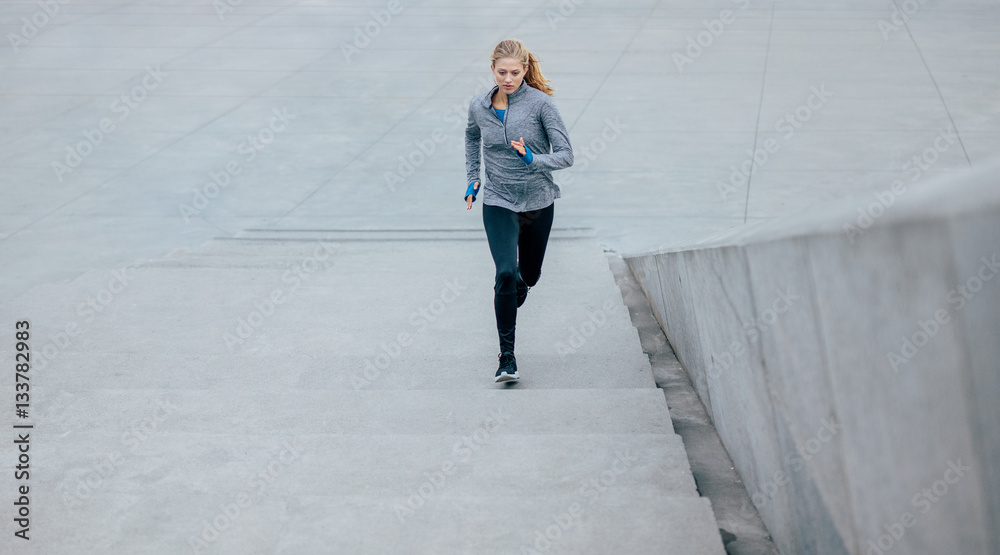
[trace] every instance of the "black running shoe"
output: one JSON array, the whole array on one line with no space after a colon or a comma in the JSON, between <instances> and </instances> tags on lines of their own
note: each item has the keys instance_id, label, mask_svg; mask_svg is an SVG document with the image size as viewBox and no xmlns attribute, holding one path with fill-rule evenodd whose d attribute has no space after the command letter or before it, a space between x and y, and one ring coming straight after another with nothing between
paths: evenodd
<instances>
[{"instance_id":1,"label":"black running shoe","mask_svg":"<svg viewBox=\"0 0 1000 555\"><path fill-rule=\"evenodd\" d=\"M521 307L524 303L526 299L529 290L529 286L525 282L520 279L518 275L516 296L517 302L517 307Z\"/></svg>"},{"instance_id":2,"label":"black running shoe","mask_svg":"<svg viewBox=\"0 0 1000 555\"><path fill-rule=\"evenodd\" d=\"M499 355L499 368L495 377L495 382L499 383L518 380L519 376L517 372L516 361L513 352L504 352Z\"/></svg>"}]
</instances>

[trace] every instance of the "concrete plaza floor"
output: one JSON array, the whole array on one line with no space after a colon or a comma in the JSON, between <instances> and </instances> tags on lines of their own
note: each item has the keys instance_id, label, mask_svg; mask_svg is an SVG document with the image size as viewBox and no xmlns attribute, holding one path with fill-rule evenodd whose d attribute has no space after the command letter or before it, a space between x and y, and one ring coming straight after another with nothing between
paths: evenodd
<instances>
[{"instance_id":1,"label":"concrete plaza floor","mask_svg":"<svg viewBox=\"0 0 1000 555\"><path fill-rule=\"evenodd\" d=\"M877 190L980 163L1000 149L997 3L981 0L928 1L898 8L892 1L840 2L729 0L660 2L571 0L544 3L340 2L252 1L155 3L112 1L64 3L52 17L32 2L5 2L0 8L0 27L19 38L0 51L2 119L0 126L0 252L9 263L0 276L0 300L13 298L35 283L64 281L89 268L120 266L251 227L458 228L480 225L477 215L462 210L465 117L468 99L489 86L488 53L500 38L519 37L541 58L576 150L576 165L557 174L565 192L557 207L557 225L594 227L604 245L627 254L685 242L747 221L778 216L858 190Z\"/></svg>"},{"instance_id":2,"label":"concrete plaza floor","mask_svg":"<svg viewBox=\"0 0 1000 555\"><path fill-rule=\"evenodd\" d=\"M40 349L52 343L64 357L59 376L39 377L40 421L61 443L38 448L39 479L56 493L114 450L85 434L100 421L114 441L159 413L151 403L180 395L189 407L163 437L229 422L253 444L242 455L235 442L215 451L208 440L191 452L203 461L230 460L240 472L263 468L284 449L274 430L301 424L290 415L264 426L259 410L241 418L225 403L339 404L393 418L391 398L367 399L331 392L346 385L324 369L361 366L387 338L373 313L398 323L407 317L371 284L406 289L407 277L432 258L438 267L480 273L477 283L492 281L484 242L446 236L400 241L401 235L341 244L371 246L369 265L383 252L392 281L371 278L372 266L343 264L329 269L362 297L326 327L368 322L332 336L306 301L264 323L282 333L257 335L249 355L236 357L212 335L213 352L185 349L196 326L234 324L271 285L275 267L300 262L302 253L272 253L267 240L208 263L248 270L216 273L201 265L187 288L162 276L173 259L208 255L217 237L234 238L249 229L336 230L405 234L412 230L474 230L482 226L479 208L464 210L464 126L469 97L490 87L488 53L501 38L520 38L540 58L577 153L575 167L556 174L563 189L554 224L568 236L591 227L597 239L553 275L602 280L591 260L600 247L631 254L677 245L752 221L780 217L858 191L877 191L982 164L1000 150L1000 4L990 1L571 0L539 2L229 0L201 1L44 1L0 3L0 161L0 316L5 327L22 318L38 322ZM216 496L223 505L241 487L190 467L200 480L183 482L150 451L104 489L114 501L99 518L147 511L109 537L131 547L143 534L190 529L162 520L173 504L144 505L143 483L156 496L181 483L189 495ZM460 354L452 344L467 328L443 328L412 363L437 369L445 358L462 367L492 364L488 283L479 287L475 324L484 338ZM586 342L593 355L585 389L645 390L651 384L619 382L639 349L631 337L616 343ZM268 371L288 362L284 354L302 345L340 345L334 364L312 355L289 381ZM587 318L549 322L537 352L548 351ZM583 452L579 438L527 450L525 456L550 451ZM569 500L556 497L541 505L528 533ZM59 348L69 323L86 326L85 342ZM592 299L553 296L553 306L596 309ZM243 521L257 524L288 509L277 502ZM599 401L567 394L562 416ZM491 390L481 371L455 391ZM388 389L420 390L424 381L381 381ZM438 446L473 429L441 427ZM664 459L674 456L654 437L644 445ZM605 296L608 283L594 283L577 294ZM250 390L217 402L204 391ZM643 474L667 498L664 484L687 485ZM362 428L365 433L404 435L414 430ZM434 450L413 464L428 466L443 460ZM580 474L599 470L604 459L582 462ZM640 421L656 434L663 431L648 412ZM298 401L288 390L317 390L312 398ZM142 442L136 448L162 450L173 442ZM560 286L545 275L537 293ZM580 383L555 381L550 388L565 391ZM271 264L263 283L251 269ZM320 472L306 454L302 473ZM314 421L310 433L337 435ZM295 553L296 543L263 546ZM380 476L391 484L397 470L383 468ZM282 393L266 402L259 397L273 388ZM12 495L13 482L5 482L0 495ZM449 402L401 397L407 403ZM201 301L204 311L178 307ZM345 469L367 461L342 460Z\"/></svg>"}]
</instances>

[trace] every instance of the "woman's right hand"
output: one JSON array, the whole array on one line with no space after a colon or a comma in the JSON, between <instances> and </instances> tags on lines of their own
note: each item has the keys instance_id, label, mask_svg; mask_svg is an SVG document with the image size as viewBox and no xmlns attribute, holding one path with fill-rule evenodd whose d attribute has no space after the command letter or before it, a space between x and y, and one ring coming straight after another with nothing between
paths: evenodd
<instances>
[{"instance_id":1,"label":"woman's right hand","mask_svg":"<svg viewBox=\"0 0 1000 555\"><path fill-rule=\"evenodd\" d=\"M471 194L466 196L467 206L467 210L471 210L475 197ZM480 182L476 181L473 185L473 189L478 192L480 186Z\"/></svg>"}]
</instances>

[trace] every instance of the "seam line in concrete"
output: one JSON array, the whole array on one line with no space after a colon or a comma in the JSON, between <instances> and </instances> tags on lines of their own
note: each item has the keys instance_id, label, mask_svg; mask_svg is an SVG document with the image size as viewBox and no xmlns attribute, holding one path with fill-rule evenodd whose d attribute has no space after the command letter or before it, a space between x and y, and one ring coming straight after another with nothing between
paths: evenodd
<instances>
[{"instance_id":1,"label":"seam line in concrete","mask_svg":"<svg viewBox=\"0 0 1000 555\"><path fill-rule=\"evenodd\" d=\"M465 241L486 241L487 238L485 234L480 237L456 238L422 238L424 237L410 238L401 237L395 238L334 238L322 240L327 243L375 242L442 242ZM252 237L216 237L212 240L221 241L274 242L306 242L320 239L282 238ZM548 241L591 240L595 238L591 236L571 236L567 237L550 237Z\"/></svg>"},{"instance_id":2,"label":"seam line in concrete","mask_svg":"<svg viewBox=\"0 0 1000 555\"><path fill-rule=\"evenodd\" d=\"M360 229L338 228L340 229L321 229L317 228L309 229L280 229L258 228L250 228L244 229L244 232L256 232L279 233L286 232L299 233L306 232L329 233L402 233L425 232L449 232L458 233L483 231L482 227L477 228L405 228L396 229L386 228ZM593 227L561 227L553 226L550 231L592 231Z\"/></svg>"},{"instance_id":3,"label":"seam line in concrete","mask_svg":"<svg viewBox=\"0 0 1000 555\"><path fill-rule=\"evenodd\" d=\"M759 127L766 84L767 68L772 37L773 29L775 5L773 0L772 0L768 32L768 37L764 60L764 66L762 71L760 95L758 106L758 111L754 135L754 142L751 151L751 168L747 180L747 188L745 200L745 209L743 223L747 222L749 203L750 189L755 168L753 161L754 152L755 153L760 132L760 127Z\"/></svg>"},{"instance_id":4,"label":"seam line in concrete","mask_svg":"<svg viewBox=\"0 0 1000 555\"><path fill-rule=\"evenodd\" d=\"M904 19L903 24L912 43L935 88L939 98L953 128L969 167L972 167L972 163L958 129L946 101L934 76L919 46L908 25L908 21ZM900 13L905 13L898 5L897 0L892 0L893 4Z\"/></svg>"},{"instance_id":5,"label":"seam line in concrete","mask_svg":"<svg viewBox=\"0 0 1000 555\"><path fill-rule=\"evenodd\" d=\"M640 26L634 33L618 56L601 81L578 114L576 118L567 130L571 132L586 112L595 97L600 91L621 60L624 55L629 49L636 37L644 28L649 18L659 7L663 0L658 0L656 4L648 10L645 17L643 17Z\"/></svg>"}]
</instances>

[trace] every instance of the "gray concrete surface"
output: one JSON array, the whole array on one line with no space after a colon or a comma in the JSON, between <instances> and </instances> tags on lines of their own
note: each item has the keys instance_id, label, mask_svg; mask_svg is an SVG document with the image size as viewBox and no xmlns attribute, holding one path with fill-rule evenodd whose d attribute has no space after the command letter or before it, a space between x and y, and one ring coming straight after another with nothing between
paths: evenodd
<instances>
[{"instance_id":1,"label":"gray concrete surface","mask_svg":"<svg viewBox=\"0 0 1000 555\"><path fill-rule=\"evenodd\" d=\"M517 354L522 381L512 386L494 385L496 334L492 311L492 270L483 230L383 234L285 231L216 240L126 269L119 283L109 271L90 271L67 285L39 285L12 301L7 310L31 319L37 353L31 375L32 410L30 423L32 473L27 481L14 479L15 453L8 449L0 489L9 492L30 482L30 541L15 539L12 521L4 525L3 549L27 553L450 553L635 552L726 553L708 500L698 495L682 441L676 434L602 251L591 233L558 229L548 248L544 284L532 290L519 315ZM106 298L99 312L79 309Z\"/></svg>"},{"instance_id":2,"label":"gray concrete surface","mask_svg":"<svg viewBox=\"0 0 1000 555\"><path fill-rule=\"evenodd\" d=\"M117 0L100 3L66 2L31 36L1 49L0 180L0 253L18 263L0 277L0 298L10 300L37 282L64 282L91 268L115 267L253 227L322 228L465 228L477 218L461 211L464 112L471 95L487 88L489 51L502 37L520 37L541 59L578 152L576 167L556 174L565 186L557 217L562 224L594 227L603 244L625 254L676 245L746 222L781 216L858 191L884 188L895 179L919 179L980 163L1000 148L995 92L1000 84L992 59L997 50L997 3L977 0L927 1L898 26L892 19L896 3L733 0L677 2L571 0L497 5L400 0L390 15L388 2L335 3L284 1L145 3ZM33 2L5 2L0 8L0 26L6 35L32 33L21 18L45 20ZM916 174L903 166L947 130L958 132L936 159ZM730 186L730 174L771 137L779 148ZM67 163L68 149L90 151L75 167L58 175L52 163ZM79 147L94 131L106 117L114 127L94 145ZM213 173L229 183L209 200ZM272 140L251 149L248 134ZM822 101L811 90L825 86L830 95ZM230 161L239 164L239 173L223 176ZM417 162L412 171L400 161L411 156ZM706 21L719 35L706 38ZM275 109L289 121L273 120Z\"/></svg>"},{"instance_id":3,"label":"gray concrete surface","mask_svg":"<svg viewBox=\"0 0 1000 555\"><path fill-rule=\"evenodd\" d=\"M428 0L325 2L290 0L181 1L168 4L130 0L0 3L0 224L0 317L16 321L15 299L47 328L43 342L60 352L68 324L87 330L66 349L81 353L61 376L68 394L98 380L116 380L130 388L171 387L184 380L195 388L307 387L345 390L353 385L317 353L294 351L301 340L326 338L339 346L347 365L378 355L346 349L357 337L376 338L378 325L356 329L303 309L301 318L278 311L249 352L208 353L188 324L205 323L203 307L189 305L188 291L229 299L228 317L251 313L249 290L228 285L254 268L266 271L252 294L265 296L282 283L288 253L250 241L241 246L206 242L215 238L256 237L249 229L337 230L367 247L376 229L384 239L405 230L464 230L482 227L478 210L465 212L462 128L468 99L488 86L487 54L500 38L519 37L540 57L577 151L577 165L557 175L565 193L555 209L557 227L595 229L599 243L622 254L643 253L696 242L719 232L784 217L858 192L884 190L897 178L909 186L985 162L1000 146L997 97L998 4L987 0L877 2L573 0L450 3ZM627 370L580 384L559 373L535 381L536 388L637 387L641 353L620 349L617 335L592 354ZM120 312L112 274L139 265L177 278L196 273L213 278L150 286L130 282L123 294L147 312ZM670 338L682 360L702 347L698 328L672 329ZM418 379L389 375L367 386L374 390L434 389ZM700 316L669 279L660 294L682 302L660 319ZM486 339L477 339L460 364L491 364ZM352 278L370 271L349 248L339 271ZM729 185L733 172L768 143L774 151ZM329 300L308 283L298 290L302 307ZM442 345L424 360L457 360L459 348ZM404 322L410 313L379 304L388 322ZM660 262L660 276L685 276L685 266ZM537 360L570 371L562 357L540 354ZM451 253L434 249L427 259L452 265ZM716 409L706 386L695 384L710 413ZM914 169L912 158L929 150L935 159ZM274 370L294 353L293 368L276 375ZM387 256L410 251L413 243L405 240ZM361 281L358 295L382 294ZM580 322L557 322L568 335ZM407 274L387 263L399 283ZM236 329L235 319L211 333ZM990 386L988 371L976 378Z\"/></svg>"},{"instance_id":4,"label":"gray concrete surface","mask_svg":"<svg viewBox=\"0 0 1000 555\"><path fill-rule=\"evenodd\" d=\"M712 420L781 552L927 552L994 553L1000 551L996 527L998 502L997 399L997 314L1000 304L995 278L1000 274L1000 191L997 187L1000 163L920 184L894 200L868 224L855 228L860 209L871 210L873 196L865 194L779 222L770 222L696 245L627 259L654 304L668 336L696 337L697 347L684 340L671 340L694 382L707 392ZM672 273L659 273L660 268L679 268Z\"/></svg>"}]
</instances>

